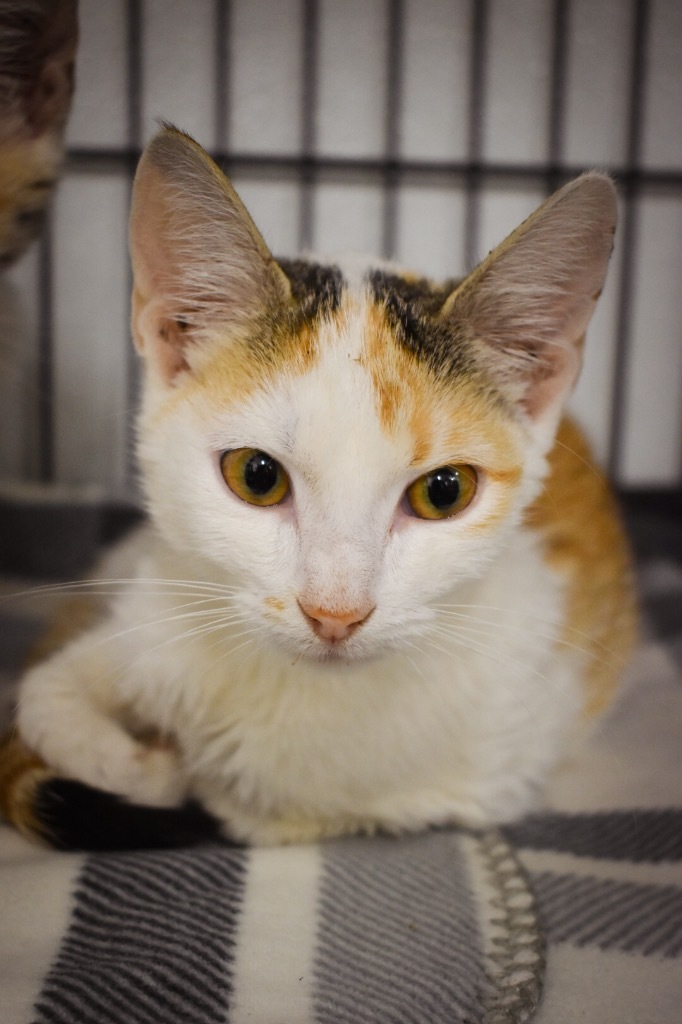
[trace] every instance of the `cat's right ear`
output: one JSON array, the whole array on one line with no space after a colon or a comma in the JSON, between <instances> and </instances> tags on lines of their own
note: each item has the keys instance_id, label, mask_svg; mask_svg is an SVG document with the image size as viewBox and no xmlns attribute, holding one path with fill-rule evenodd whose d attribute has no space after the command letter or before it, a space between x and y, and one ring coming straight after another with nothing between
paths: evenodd
<instances>
[{"instance_id":1,"label":"cat's right ear","mask_svg":"<svg viewBox=\"0 0 682 1024\"><path fill-rule=\"evenodd\" d=\"M210 337L228 339L246 331L261 316L271 314L291 297L288 280L275 261L234 189L214 162L193 139L170 126L165 126L146 147L138 166L134 185L130 227L130 243L134 282L132 309L132 327L136 346L165 382L170 383L179 372L189 368L193 351Z\"/></svg>"}]
</instances>

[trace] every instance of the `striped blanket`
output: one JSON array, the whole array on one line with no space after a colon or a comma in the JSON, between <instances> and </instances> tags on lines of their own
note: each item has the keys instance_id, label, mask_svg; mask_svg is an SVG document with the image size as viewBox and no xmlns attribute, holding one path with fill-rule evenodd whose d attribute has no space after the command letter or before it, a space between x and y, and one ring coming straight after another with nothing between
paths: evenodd
<instances>
[{"instance_id":1,"label":"striped blanket","mask_svg":"<svg viewBox=\"0 0 682 1024\"><path fill-rule=\"evenodd\" d=\"M475 834L449 828L406 838L353 839L305 847L251 850L209 845L186 851L91 855L60 855L31 846L8 828L0 825L0 1021L4 1024L429 1024L537 1022L543 1024L669 1024L682 1018L682 560L649 556L639 565L646 634L625 697L578 757L560 772L544 811L504 831ZM9 714L18 663L55 599L16 600L17 581L5 580L0 591L0 716Z\"/></svg>"}]
</instances>

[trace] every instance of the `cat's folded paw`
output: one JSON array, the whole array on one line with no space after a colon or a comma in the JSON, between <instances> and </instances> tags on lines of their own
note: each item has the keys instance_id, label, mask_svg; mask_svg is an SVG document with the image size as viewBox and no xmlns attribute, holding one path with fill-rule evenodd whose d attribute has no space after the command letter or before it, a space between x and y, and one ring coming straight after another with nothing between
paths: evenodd
<instances>
[{"instance_id":1,"label":"cat's folded paw","mask_svg":"<svg viewBox=\"0 0 682 1024\"><path fill-rule=\"evenodd\" d=\"M187 782L178 753L172 746L158 745L149 746L139 745L131 768L130 789L126 796L138 803L162 807L176 806L183 802L186 796Z\"/></svg>"},{"instance_id":2,"label":"cat's folded paw","mask_svg":"<svg viewBox=\"0 0 682 1024\"><path fill-rule=\"evenodd\" d=\"M101 739L97 752L89 750L87 758L80 757L79 762L69 774L91 785L117 794L134 803L160 807L170 807L180 805L186 797L187 784L178 750L170 744L159 742L146 743L137 741L122 733L113 733L105 739Z\"/></svg>"}]
</instances>

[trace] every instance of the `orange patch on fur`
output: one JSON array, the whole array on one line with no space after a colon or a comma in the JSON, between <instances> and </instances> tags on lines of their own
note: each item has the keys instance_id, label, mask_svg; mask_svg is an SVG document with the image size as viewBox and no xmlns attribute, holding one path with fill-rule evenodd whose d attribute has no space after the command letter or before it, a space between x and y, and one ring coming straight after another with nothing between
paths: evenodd
<instances>
[{"instance_id":1,"label":"orange patch on fur","mask_svg":"<svg viewBox=\"0 0 682 1024\"><path fill-rule=\"evenodd\" d=\"M584 649L588 662L586 671L584 712L588 718L600 714L612 700L622 673L629 659L637 637L637 615L629 548L620 521L616 504L606 481L594 464L584 437L574 424L564 419L549 457L550 471L544 490L527 514L527 523L540 531L544 539L546 559L566 580L568 618L563 638L565 644Z\"/></svg>"},{"instance_id":2,"label":"orange patch on fur","mask_svg":"<svg viewBox=\"0 0 682 1024\"><path fill-rule=\"evenodd\" d=\"M43 761L28 748L16 733L12 732L5 737L0 744L0 815L10 822L21 832L29 838L43 838L43 830L34 812L34 804L37 787L52 774Z\"/></svg>"},{"instance_id":3,"label":"orange patch on fur","mask_svg":"<svg viewBox=\"0 0 682 1024\"><path fill-rule=\"evenodd\" d=\"M283 319L282 323L265 321L259 330L257 325L246 331L232 331L223 335L217 332L215 338L203 339L187 351L188 373L176 381L176 386L169 391L159 413L161 419L173 412L177 405L197 398L203 407L208 401L223 409L233 403L241 403L258 390L267 389L269 383L286 372L302 375L313 366L319 355L319 333L325 321L310 322L304 321L294 326Z\"/></svg>"},{"instance_id":4,"label":"orange patch on fur","mask_svg":"<svg viewBox=\"0 0 682 1024\"><path fill-rule=\"evenodd\" d=\"M522 464L519 432L508 416L491 400L488 392L471 378L437 379L429 368L396 341L382 306L374 303L368 310L365 331L365 346L360 361L371 377L376 397L377 414L384 430L392 434L402 428L410 431L412 447L411 467L423 471L452 462L468 463L483 471L489 482L500 485L500 498L495 512L476 525L475 529L486 530L507 513L522 474ZM503 501L503 487L509 493Z\"/></svg>"},{"instance_id":5,"label":"orange patch on fur","mask_svg":"<svg viewBox=\"0 0 682 1024\"><path fill-rule=\"evenodd\" d=\"M284 611L286 606L284 601L278 598L270 596L264 599L264 603L267 607L279 612Z\"/></svg>"},{"instance_id":6,"label":"orange patch on fur","mask_svg":"<svg viewBox=\"0 0 682 1024\"><path fill-rule=\"evenodd\" d=\"M267 382L288 373L303 375L313 367L320 355L320 334L324 331L340 332L344 329L345 313L342 308L312 321L282 318L276 321L266 321L241 337L229 339L214 346L211 356L205 362L198 365L194 373L194 383L200 392L216 395L222 404L233 397L241 400L256 390L267 386ZM259 334L265 338L262 344Z\"/></svg>"},{"instance_id":7,"label":"orange patch on fur","mask_svg":"<svg viewBox=\"0 0 682 1024\"><path fill-rule=\"evenodd\" d=\"M419 466L427 462L433 446L433 427L432 422L434 387L428 371L419 365L416 359L396 342L394 335L383 309L379 304L372 304L367 308L363 353L359 361L370 375L376 399L377 416L386 433L393 433L403 424L410 430L413 440L412 466Z\"/></svg>"}]
</instances>

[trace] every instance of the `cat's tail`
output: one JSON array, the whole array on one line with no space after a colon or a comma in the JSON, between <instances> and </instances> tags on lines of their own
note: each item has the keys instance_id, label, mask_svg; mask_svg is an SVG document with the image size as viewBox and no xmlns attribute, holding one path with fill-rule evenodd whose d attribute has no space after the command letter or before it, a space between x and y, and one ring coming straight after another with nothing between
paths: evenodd
<instances>
[{"instance_id":1,"label":"cat's tail","mask_svg":"<svg viewBox=\"0 0 682 1024\"><path fill-rule=\"evenodd\" d=\"M27 837L61 850L80 851L118 851L142 849L164 849L195 845L202 842L219 840L221 836L218 821L196 804L189 803L177 808L159 808L133 804L120 797L80 782L59 776L25 745L16 733L11 733L0 745L0 815Z\"/></svg>"}]
</instances>

